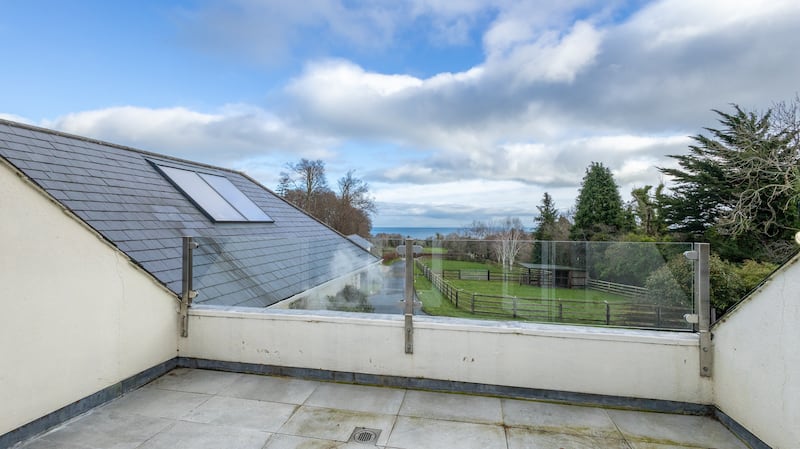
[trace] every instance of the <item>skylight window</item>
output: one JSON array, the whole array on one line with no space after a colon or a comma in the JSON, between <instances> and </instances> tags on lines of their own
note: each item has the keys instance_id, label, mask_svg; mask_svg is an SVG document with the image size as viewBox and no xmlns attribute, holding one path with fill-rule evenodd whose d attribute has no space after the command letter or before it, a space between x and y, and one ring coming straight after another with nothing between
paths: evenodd
<instances>
[{"instance_id":1,"label":"skylight window","mask_svg":"<svg viewBox=\"0 0 800 449\"><path fill-rule=\"evenodd\" d=\"M265 213L251 200L225 177L206 173L200 173L195 171L156 164L157 168L183 193L210 218L216 222L273 222L274 220Z\"/></svg>"}]
</instances>

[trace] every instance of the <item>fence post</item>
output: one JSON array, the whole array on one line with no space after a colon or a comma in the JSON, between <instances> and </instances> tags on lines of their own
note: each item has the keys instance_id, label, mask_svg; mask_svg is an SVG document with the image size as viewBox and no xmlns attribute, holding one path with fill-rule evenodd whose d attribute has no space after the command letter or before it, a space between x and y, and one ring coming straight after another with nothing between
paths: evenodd
<instances>
[{"instance_id":1,"label":"fence post","mask_svg":"<svg viewBox=\"0 0 800 449\"><path fill-rule=\"evenodd\" d=\"M558 318L559 322L563 321L563 303L560 301L558 301Z\"/></svg>"},{"instance_id":2,"label":"fence post","mask_svg":"<svg viewBox=\"0 0 800 449\"><path fill-rule=\"evenodd\" d=\"M610 325L610 305L608 301L604 301L605 305L605 313L606 317L605 322L606 325Z\"/></svg>"},{"instance_id":3,"label":"fence post","mask_svg":"<svg viewBox=\"0 0 800 449\"><path fill-rule=\"evenodd\" d=\"M475 314L475 294L473 291L471 299L471 313Z\"/></svg>"},{"instance_id":4,"label":"fence post","mask_svg":"<svg viewBox=\"0 0 800 449\"><path fill-rule=\"evenodd\" d=\"M513 317L514 318L518 317L517 316L517 298L515 295L512 299Z\"/></svg>"},{"instance_id":5,"label":"fence post","mask_svg":"<svg viewBox=\"0 0 800 449\"><path fill-rule=\"evenodd\" d=\"M490 270L487 270L487 281L491 281L491 274Z\"/></svg>"},{"instance_id":6,"label":"fence post","mask_svg":"<svg viewBox=\"0 0 800 449\"><path fill-rule=\"evenodd\" d=\"M661 308L662 307L658 306L656 308L656 323L657 327L661 327L662 316L661 312Z\"/></svg>"},{"instance_id":7,"label":"fence post","mask_svg":"<svg viewBox=\"0 0 800 449\"><path fill-rule=\"evenodd\" d=\"M455 296L455 307L458 308L459 298L459 291L457 288Z\"/></svg>"}]
</instances>

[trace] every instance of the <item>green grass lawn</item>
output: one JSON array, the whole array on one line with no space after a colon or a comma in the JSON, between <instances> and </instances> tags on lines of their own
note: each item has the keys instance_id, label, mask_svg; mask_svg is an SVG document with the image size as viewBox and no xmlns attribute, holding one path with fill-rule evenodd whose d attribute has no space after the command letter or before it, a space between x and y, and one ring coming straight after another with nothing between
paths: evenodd
<instances>
[{"instance_id":1,"label":"green grass lawn","mask_svg":"<svg viewBox=\"0 0 800 449\"><path fill-rule=\"evenodd\" d=\"M430 315L469 318L476 318L476 315L467 310L457 309L455 305L442 295L439 290L433 287L430 282L423 275L418 274L415 279L415 287L418 297L422 303L422 308L424 312ZM497 317L493 319L508 319L508 317ZM492 317L479 317L486 319L492 319Z\"/></svg>"},{"instance_id":2,"label":"green grass lawn","mask_svg":"<svg viewBox=\"0 0 800 449\"><path fill-rule=\"evenodd\" d=\"M614 304L622 305L631 301L627 298L610 293L582 288L574 289L520 285L518 281L508 282L448 279L448 283L459 291L459 308L436 288L417 270L415 286L425 312L432 315L507 320L557 321L579 323L591 323L604 322L606 313L606 302L612 305L610 318L614 319L622 312L621 308L614 309ZM490 270L494 273L502 272L499 266L485 263L439 259L427 259L422 262L437 271L442 270ZM476 313L472 313L472 294L476 295Z\"/></svg>"},{"instance_id":3,"label":"green grass lawn","mask_svg":"<svg viewBox=\"0 0 800 449\"><path fill-rule=\"evenodd\" d=\"M612 293L586 288L561 288L520 285L518 277L514 276L512 281L445 279L446 284L458 291L458 307L454 302L455 293L451 289L450 298L430 283L417 266L415 280L418 299L422 300L424 312L433 315L479 319L566 323L590 325L606 325L643 328L664 327L671 329L687 330L682 315L692 310L666 306L657 306ZM498 264L449 260L434 256L420 259L423 264L440 273L446 270L490 270L494 279L499 279L503 270Z\"/></svg>"}]
</instances>

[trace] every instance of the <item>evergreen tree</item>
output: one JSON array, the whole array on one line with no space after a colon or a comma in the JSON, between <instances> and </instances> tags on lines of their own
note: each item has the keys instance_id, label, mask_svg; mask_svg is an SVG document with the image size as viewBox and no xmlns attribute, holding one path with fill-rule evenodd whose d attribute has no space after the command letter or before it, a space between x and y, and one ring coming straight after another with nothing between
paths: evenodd
<instances>
[{"instance_id":1,"label":"evergreen tree","mask_svg":"<svg viewBox=\"0 0 800 449\"><path fill-rule=\"evenodd\" d=\"M556 238L557 226L557 221L559 217L558 212L555 207L553 200L549 193L545 192L540 206L536 206L539 214L534 220L536 224L536 227L534 233L534 238L537 240L553 240Z\"/></svg>"},{"instance_id":2,"label":"evergreen tree","mask_svg":"<svg viewBox=\"0 0 800 449\"><path fill-rule=\"evenodd\" d=\"M660 168L662 172L674 178L673 196L668 199L665 218L672 229L684 233L691 239L709 241L724 259L740 260L754 258L781 261L793 248L789 241L800 225L797 207L800 184L797 124L795 116L786 110L780 110L783 120L773 120L772 110L761 114L745 111L734 105L735 113L729 114L716 110L722 129L705 128L711 136L701 134L693 137L695 144L690 146L688 155L670 155L676 160L681 168Z\"/></svg>"},{"instance_id":3,"label":"evergreen tree","mask_svg":"<svg viewBox=\"0 0 800 449\"><path fill-rule=\"evenodd\" d=\"M570 238L574 240L608 240L629 228L629 214L625 213L619 191L610 170L601 163L592 162L586 171L575 207L574 224L570 233Z\"/></svg>"},{"instance_id":4,"label":"evergreen tree","mask_svg":"<svg viewBox=\"0 0 800 449\"><path fill-rule=\"evenodd\" d=\"M657 186L653 195L650 195L651 185L633 189L631 195L633 198L632 207L632 211L635 216L635 223L638 227L637 232L648 237L658 237L662 235L666 232L666 225L664 219L663 205L667 197L663 192L664 184L662 183Z\"/></svg>"}]
</instances>

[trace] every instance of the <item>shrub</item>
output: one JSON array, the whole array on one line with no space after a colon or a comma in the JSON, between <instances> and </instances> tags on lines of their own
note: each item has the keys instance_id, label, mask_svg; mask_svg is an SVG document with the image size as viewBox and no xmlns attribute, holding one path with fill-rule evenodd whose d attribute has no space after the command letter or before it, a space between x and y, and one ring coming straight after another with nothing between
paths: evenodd
<instances>
[{"instance_id":1,"label":"shrub","mask_svg":"<svg viewBox=\"0 0 800 449\"><path fill-rule=\"evenodd\" d=\"M779 266L775 264L767 262L758 262L748 259L740 266L735 270L742 280L745 292L749 292L753 290L775 270Z\"/></svg>"},{"instance_id":2,"label":"shrub","mask_svg":"<svg viewBox=\"0 0 800 449\"><path fill-rule=\"evenodd\" d=\"M674 257L666 264L649 276L645 284L648 289L647 299L652 302L668 305L683 306L691 306L693 299L693 265L681 255ZM731 263L723 260L716 254L712 254L709 261L710 281L710 301L712 306L720 312L724 312L736 303L749 291L747 283L740 274L741 270ZM762 266L759 270L765 270Z\"/></svg>"},{"instance_id":3,"label":"shrub","mask_svg":"<svg viewBox=\"0 0 800 449\"><path fill-rule=\"evenodd\" d=\"M692 292L692 276L693 272L691 263L681 255L674 257L666 264L654 271L647 279L644 286L648 289L647 298L650 302L666 305L691 307L693 295Z\"/></svg>"}]
</instances>

